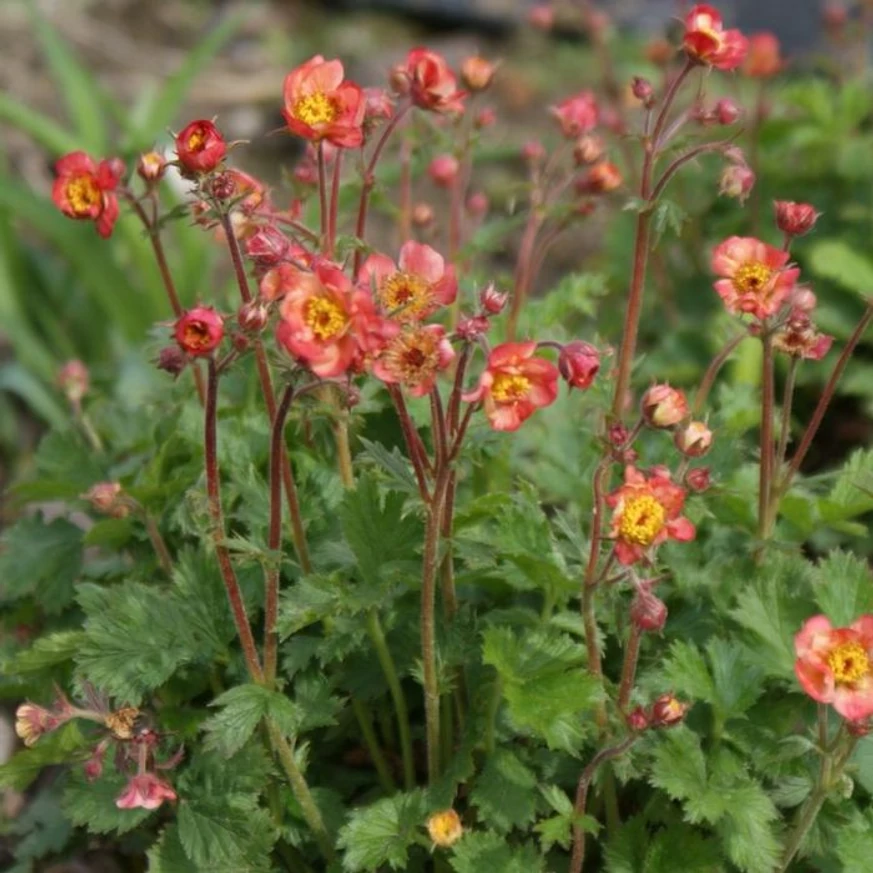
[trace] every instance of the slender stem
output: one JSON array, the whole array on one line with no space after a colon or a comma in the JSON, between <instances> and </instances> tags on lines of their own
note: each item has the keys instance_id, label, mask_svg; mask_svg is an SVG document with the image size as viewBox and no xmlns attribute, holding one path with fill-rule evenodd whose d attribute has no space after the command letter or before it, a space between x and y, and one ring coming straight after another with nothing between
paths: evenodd
<instances>
[{"instance_id":1,"label":"slender stem","mask_svg":"<svg viewBox=\"0 0 873 873\"><path fill-rule=\"evenodd\" d=\"M413 467L421 498L426 504L430 498L427 485L427 464L426 453L419 434L412 421L401 389L395 385L388 385L388 392L395 406L409 457Z\"/></svg>"},{"instance_id":2,"label":"slender stem","mask_svg":"<svg viewBox=\"0 0 873 873\"><path fill-rule=\"evenodd\" d=\"M729 340L712 361L706 371L695 396L692 408L692 415L699 415L718 374L721 369L741 342L748 337L748 333L742 333Z\"/></svg>"},{"instance_id":3,"label":"slender stem","mask_svg":"<svg viewBox=\"0 0 873 873\"><path fill-rule=\"evenodd\" d=\"M496 733L496 724L502 698L502 684L498 675L494 680L494 684L488 699L488 707L485 728L485 733L484 746L486 754L491 755L495 751L496 745L495 739Z\"/></svg>"},{"instance_id":4,"label":"slender stem","mask_svg":"<svg viewBox=\"0 0 873 873\"><path fill-rule=\"evenodd\" d=\"M340 148L336 153L333 170L328 227L327 242L325 253L326 257L333 259L336 242L337 222L339 203L339 191L343 152Z\"/></svg>"},{"instance_id":5,"label":"slender stem","mask_svg":"<svg viewBox=\"0 0 873 873\"><path fill-rule=\"evenodd\" d=\"M293 385L287 386L274 416L272 426L269 471L270 494L269 513L268 548L271 554L265 580L265 635L264 660L265 678L268 685L272 685L275 681L278 655L278 634L276 628L277 621L280 577L280 564L279 551L281 546L282 496L281 470L282 466L282 452L284 444L284 429L288 413L294 394Z\"/></svg>"},{"instance_id":6,"label":"slender stem","mask_svg":"<svg viewBox=\"0 0 873 873\"><path fill-rule=\"evenodd\" d=\"M506 325L506 332L507 340L511 341L515 339L520 315L528 296L531 273L531 260L533 256L537 237L543 221L538 201L535 197L531 206L531 210L519 248L518 258L516 264L514 283Z\"/></svg>"},{"instance_id":7,"label":"slender stem","mask_svg":"<svg viewBox=\"0 0 873 873\"><path fill-rule=\"evenodd\" d=\"M312 795L304 775L296 763L292 749L274 720L269 718L266 722L271 744L289 780L295 798L299 804L304 818L315 836L323 854L331 863L335 857L335 850L317 805Z\"/></svg>"},{"instance_id":8,"label":"slender stem","mask_svg":"<svg viewBox=\"0 0 873 873\"><path fill-rule=\"evenodd\" d=\"M758 534L760 540L766 540L771 533L768 521L771 485L773 480L774 455L773 434L773 420L775 399L774 374L774 362L772 338L769 327L765 325L762 340L763 349L762 366L762 396L760 434L760 465L758 515Z\"/></svg>"},{"instance_id":9,"label":"slender stem","mask_svg":"<svg viewBox=\"0 0 873 873\"><path fill-rule=\"evenodd\" d=\"M264 678L240 588L225 542L224 522L221 501L217 446L217 399L218 377L214 360L209 359L205 412L204 447L208 502L212 526L212 537L226 591L248 670L255 682L262 683Z\"/></svg>"},{"instance_id":10,"label":"slender stem","mask_svg":"<svg viewBox=\"0 0 873 873\"><path fill-rule=\"evenodd\" d=\"M319 141L317 148L318 183L319 193L320 217L320 233L322 250L326 247L328 235L329 217L327 196L326 163L324 153L324 146L323 141Z\"/></svg>"},{"instance_id":11,"label":"slender stem","mask_svg":"<svg viewBox=\"0 0 873 873\"><path fill-rule=\"evenodd\" d=\"M379 744L374 727L371 712L358 698L351 698L352 709L358 722L365 743L377 773L381 785L386 794L393 794L396 790L396 786L386 759Z\"/></svg>"},{"instance_id":12,"label":"slender stem","mask_svg":"<svg viewBox=\"0 0 873 873\"><path fill-rule=\"evenodd\" d=\"M370 610L367 619L367 629L388 686L395 710L398 728L404 775L404 783L407 791L415 786L415 772L409 715L405 698L395 663L387 643L378 614L375 610Z\"/></svg>"},{"instance_id":13,"label":"slender stem","mask_svg":"<svg viewBox=\"0 0 873 873\"><path fill-rule=\"evenodd\" d=\"M172 576L173 568L172 559L162 535L153 517L146 512L143 512L143 520L150 540L154 549L160 565L167 576Z\"/></svg>"},{"instance_id":14,"label":"slender stem","mask_svg":"<svg viewBox=\"0 0 873 873\"><path fill-rule=\"evenodd\" d=\"M618 709L624 712L628 705L634 684L642 636L643 632L639 627L636 622L632 622L626 648L617 701Z\"/></svg>"},{"instance_id":15,"label":"slender stem","mask_svg":"<svg viewBox=\"0 0 873 873\"><path fill-rule=\"evenodd\" d=\"M334 432L337 451L337 459L340 476L343 486L348 489L354 488L355 484L349 434L349 419L348 412L344 410L337 410L337 416L334 426Z\"/></svg>"},{"instance_id":16,"label":"slender stem","mask_svg":"<svg viewBox=\"0 0 873 873\"><path fill-rule=\"evenodd\" d=\"M399 235L401 244L411 238L412 198L413 183L412 176L412 146L409 138L405 137L401 142L400 157L399 204Z\"/></svg>"},{"instance_id":17,"label":"slender stem","mask_svg":"<svg viewBox=\"0 0 873 873\"><path fill-rule=\"evenodd\" d=\"M620 756L636 742L638 735L630 735L616 746L603 749L595 755L582 772L577 788L574 807L574 818L578 820L573 824L573 844L570 868L570 873L582 873L585 854L585 831L578 821L586 813L588 792L592 781L600 764L606 761Z\"/></svg>"},{"instance_id":18,"label":"slender stem","mask_svg":"<svg viewBox=\"0 0 873 873\"><path fill-rule=\"evenodd\" d=\"M793 400L799 358L792 356L790 360L783 393L782 412L782 418L774 472L778 480L784 462L791 429L791 420Z\"/></svg>"},{"instance_id":19,"label":"slender stem","mask_svg":"<svg viewBox=\"0 0 873 873\"><path fill-rule=\"evenodd\" d=\"M737 137L739 133L733 137L721 141L705 143L692 148L676 157L670 165L666 168L655 186L651 196L651 201L656 203L672 178L682 167L702 154L725 150Z\"/></svg>"}]
</instances>

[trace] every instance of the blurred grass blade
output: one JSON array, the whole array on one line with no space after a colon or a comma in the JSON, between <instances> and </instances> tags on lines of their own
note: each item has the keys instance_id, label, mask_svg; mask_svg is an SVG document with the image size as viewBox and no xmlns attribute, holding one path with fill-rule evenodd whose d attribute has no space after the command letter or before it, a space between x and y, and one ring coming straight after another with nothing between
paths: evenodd
<instances>
[{"instance_id":1,"label":"blurred grass blade","mask_svg":"<svg viewBox=\"0 0 873 873\"><path fill-rule=\"evenodd\" d=\"M0 391L6 391L16 395L27 404L30 409L52 427L63 428L67 422L68 415L63 406L41 382L21 365L17 363L12 362L0 366Z\"/></svg>"},{"instance_id":2,"label":"blurred grass blade","mask_svg":"<svg viewBox=\"0 0 873 873\"><path fill-rule=\"evenodd\" d=\"M17 101L8 94L0 92L0 121L5 121L28 135L47 151L56 156L85 147L85 143L76 135L66 130L42 114Z\"/></svg>"},{"instance_id":3,"label":"blurred grass blade","mask_svg":"<svg viewBox=\"0 0 873 873\"><path fill-rule=\"evenodd\" d=\"M75 127L84 149L101 158L108 148L108 135L99 85L88 69L80 62L69 45L54 28L35 8L33 4L29 4L34 30L52 74L56 87L66 106L70 122Z\"/></svg>"}]
</instances>

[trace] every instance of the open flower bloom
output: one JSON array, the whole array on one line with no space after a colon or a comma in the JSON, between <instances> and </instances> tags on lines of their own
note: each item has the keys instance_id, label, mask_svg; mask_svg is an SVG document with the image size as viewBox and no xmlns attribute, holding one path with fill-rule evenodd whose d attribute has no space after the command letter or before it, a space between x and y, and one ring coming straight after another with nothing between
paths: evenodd
<instances>
[{"instance_id":1,"label":"open flower bloom","mask_svg":"<svg viewBox=\"0 0 873 873\"><path fill-rule=\"evenodd\" d=\"M534 356L537 346L535 341L517 343L508 342L497 346L490 352L485 370L480 377L479 385L472 391L464 395L464 400L470 402L483 401L485 413L493 429L501 431L515 431L538 408L550 405L557 398L559 369L548 360Z\"/></svg>"},{"instance_id":2,"label":"open flower bloom","mask_svg":"<svg viewBox=\"0 0 873 873\"><path fill-rule=\"evenodd\" d=\"M565 137L576 138L591 131L596 125L598 121L598 109L594 93L590 91L583 91L578 94L564 100L555 106L550 107L550 112L557 120Z\"/></svg>"},{"instance_id":3,"label":"open flower bloom","mask_svg":"<svg viewBox=\"0 0 873 873\"><path fill-rule=\"evenodd\" d=\"M176 321L174 329L174 336L180 348L191 356L209 356L220 344L224 336L223 318L212 307L204 306L198 306L186 312Z\"/></svg>"},{"instance_id":4,"label":"open flower bloom","mask_svg":"<svg viewBox=\"0 0 873 873\"><path fill-rule=\"evenodd\" d=\"M55 163L56 178L53 184L52 197L54 202L66 216L80 220L91 220L95 222L100 237L108 238L119 215L117 198L114 192L119 180L119 176L112 162L105 160L97 162L83 151L68 153Z\"/></svg>"},{"instance_id":5,"label":"open flower bloom","mask_svg":"<svg viewBox=\"0 0 873 873\"><path fill-rule=\"evenodd\" d=\"M838 713L850 721L863 720L873 715L873 615L862 616L847 628L834 628L825 616L819 615L809 619L795 637L795 672L802 688L809 696L820 703L831 704Z\"/></svg>"},{"instance_id":6,"label":"open flower bloom","mask_svg":"<svg viewBox=\"0 0 873 873\"><path fill-rule=\"evenodd\" d=\"M125 788L116 800L116 806L120 809L144 808L150 810L158 808L165 800L171 802L177 799L176 793L169 784L152 773L144 772L130 778Z\"/></svg>"},{"instance_id":7,"label":"open flower bloom","mask_svg":"<svg viewBox=\"0 0 873 873\"><path fill-rule=\"evenodd\" d=\"M287 290L280 306L281 319L277 328L277 339L291 354L302 361L317 375L323 378L334 378L361 364L364 357L376 350L381 320L377 315L372 297L368 292L354 287L346 275L333 264L323 262L316 265L312 273L299 273L297 283Z\"/></svg>"},{"instance_id":8,"label":"open flower bloom","mask_svg":"<svg viewBox=\"0 0 873 873\"><path fill-rule=\"evenodd\" d=\"M407 56L404 72L409 94L414 104L420 108L440 113L461 113L464 109L463 99L466 93L457 89L457 81L455 75L443 57L435 52L420 47L410 50Z\"/></svg>"},{"instance_id":9,"label":"open flower bloom","mask_svg":"<svg viewBox=\"0 0 873 873\"><path fill-rule=\"evenodd\" d=\"M400 332L389 341L373 365L373 373L384 382L391 384L400 384L408 388L411 395L417 397L425 396L432 390L438 373L447 368L455 356L454 350L446 337L444 328L440 325L415 326Z\"/></svg>"},{"instance_id":10,"label":"open flower bloom","mask_svg":"<svg viewBox=\"0 0 873 873\"><path fill-rule=\"evenodd\" d=\"M755 238L734 236L729 238L715 248L711 262L713 271L722 278L714 283L715 289L724 302L728 311L734 314L750 314L760 319L768 318L776 313L789 296L800 273L799 269L786 266L789 256L787 252L775 248Z\"/></svg>"},{"instance_id":11,"label":"open flower bloom","mask_svg":"<svg viewBox=\"0 0 873 873\"><path fill-rule=\"evenodd\" d=\"M420 321L435 312L439 307L451 304L457 296L457 282L453 267L446 264L443 257L431 247L414 241L407 241L401 248L397 264L385 255L377 254L370 255L361 266L357 277L360 284L374 288L378 301L386 315L400 322Z\"/></svg>"},{"instance_id":12,"label":"open flower bloom","mask_svg":"<svg viewBox=\"0 0 873 873\"><path fill-rule=\"evenodd\" d=\"M692 522L681 516L686 492L681 486L671 481L669 471L662 467L652 468L649 477L630 464L625 468L624 484L606 497L607 504L613 508L611 535L616 541L615 550L616 557L622 565L631 565L644 558L649 551L669 539L688 541L694 539L696 531Z\"/></svg>"},{"instance_id":13,"label":"open flower bloom","mask_svg":"<svg viewBox=\"0 0 873 873\"><path fill-rule=\"evenodd\" d=\"M689 11L685 18L685 30L683 46L689 58L699 63L725 70L733 70L743 62L748 49L748 41L739 30L724 30L722 17L717 10L707 4L697 4Z\"/></svg>"},{"instance_id":14,"label":"open flower bloom","mask_svg":"<svg viewBox=\"0 0 873 873\"><path fill-rule=\"evenodd\" d=\"M319 54L286 75L284 86L284 105L283 114L291 132L305 139L316 141L324 140L337 146L351 148L360 146L363 139L363 124L366 102L362 89L356 83L344 81L344 71L342 63L338 60L327 61Z\"/></svg>"}]
</instances>

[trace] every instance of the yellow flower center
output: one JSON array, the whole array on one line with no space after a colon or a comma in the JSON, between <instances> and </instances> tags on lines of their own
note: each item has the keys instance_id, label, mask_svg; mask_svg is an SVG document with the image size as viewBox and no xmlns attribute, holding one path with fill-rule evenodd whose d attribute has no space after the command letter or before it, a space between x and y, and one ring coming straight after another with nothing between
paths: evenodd
<instances>
[{"instance_id":1,"label":"yellow flower center","mask_svg":"<svg viewBox=\"0 0 873 873\"><path fill-rule=\"evenodd\" d=\"M651 544L664 527L666 520L666 508L652 496L647 494L634 497L628 500L622 510L618 530L620 538L626 542L643 546L647 546Z\"/></svg>"},{"instance_id":2,"label":"yellow flower center","mask_svg":"<svg viewBox=\"0 0 873 873\"><path fill-rule=\"evenodd\" d=\"M314 297L305 305L304 321L318 339L322 341L332 339L344 331L347 323L346 317L339 305L332 300L322 297Z\"/></svg>"},{"instance_id":3,"label":"yellow flower center","mask_svg":"<svg viewBox=\"0 0 873 873\"><path fill-rule=\"evenodd\" d=\"M425 331L415 331L397 337L385 353L385 362L388 369L395 378L402 382L415 385L422 382L429 377L437 370L439 363L439 355L437 343L433 335Z\"/></svg>"},{"instance_id":4,"label":"yellow flower center","mask_svg":"<svg viewBox=\"0 0 873 873\"><path fill-rule=\"evenodd\" d=\"M306 124L311 126L333 122L339 113L339 109L336 99L329 96L322 92L316 92L298 98L295 102L292 111L293 116Z\"/></svg>"},{"instance_id":5,"label":"yellow flower center","mask_svg":"<svg viewBox=\"0 0 873 873\"><path fill-rule=\"evenodd\" d=\"M418 319L426 313L432 304L432 296L431 285L424 279L417 275L405 272L397 272L387 277L380 286L378 294L381 303L386 310L400 321L409 321Z\"/></svg>"},{"instance_id":6,"label":"yellow flower center","mask_svg":"<svg viewBox=\"0 0 873 873\"><path fill-rule=\"evenodd\" d=\"M66 185L65 192L68 200L73 211L78 214L85 214L101 202L102 194L93 176L85 174L73 177Z\"/></svg>"},{"instance_id":7,"label":"yellow flower center","mask_svg":"<svg viewBox=\"0 0 873 873\"><path fill-rule=\"evenodd\" d=\"M852 684L857 682L870 672L870 658L860 643L852 641L840 644L830 651L827 656L826 661L832 672L837 684Z\"/></svg>"},{"instance_id":8,"label":"yellow flower center","mask_svg":"<svg viewBox=\"0 0 873 873\"><path fill-rule=\"evenodd\" d=\"M427 828L430 836L435 845L441 847L449 847L459 840L463 833L463 826L457 813L451 809L433 814L427 821Z\"/></svg>"},{"instance_id":9,"label":"yellow flower center","mask_svg":"<svg viewBox=\"0 0 873 873\"><path fill-rule=\"evenodd\" d=\"M194 152L199 152L205 147L206 139L204 132L201 129L197 129L190 134L187 143L188 150Z\"/></svg>"},{"instance_id":10,"label":"yellow flower center","mask_svg":"<svg viewBox=\"0 0 873 873\"><path fill-rule=\"evenodd\" d=\"M126 707L109 714L105 717L105 723L116 739L124 740L128 740L132 738L136 721L140 715L140 711L134 707Z\"/></svg>"},{"instance_id":11,"label":"yellow flower center","mask_svg":"<svg viewBox=\"0 0 873 873\"><path fill-rule=\"evenodd\" d=\"M741 294L747 293L758 294L766 289L774 272L769 267L759 261L744 264L738 268L732 280L735 288Z\"/></svg>"},{"instance_id":12,"label":"yellow flower center","mask_svg":"<svg viewBox=\"0 0 873 873\"><path fill-rule=\"evenodd\" d=\"M491 396L499 403L512 403L523 399L527 394L530 387L530 380L525 376L518 374L497 373L491 387Z\"/></svg>"}]
</instances>

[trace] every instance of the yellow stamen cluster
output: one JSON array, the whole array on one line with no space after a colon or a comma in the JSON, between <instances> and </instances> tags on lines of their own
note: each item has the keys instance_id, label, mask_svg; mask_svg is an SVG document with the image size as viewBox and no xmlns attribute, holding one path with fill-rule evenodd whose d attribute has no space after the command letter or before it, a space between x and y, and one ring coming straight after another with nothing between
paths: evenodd
<instances>
[{"instance_id":1,"label":"yellow stamen cluster","mask_svg":"<svg viewBox=\"0 0 873 873\"><path fill-rule=\"evenodd\" d=\"M825 659L833 674L836 684L854 684L870 673L870 660L867 653L860 643L853 641L840 644L830 651Z\"/></svg>"},{"instance_id":2,"label":"yellow stamen cluster","mask_svg":"<svg viewBox=\"0 0 873 873\"><path fill-rule=\"evenodd\" d=\"M760 262L752 262L744 264L738 268L732 280L735 289L741 294L748 293L758 294L764 291L770 282L773 272L769 267Z\"/></svg>"},{"instance_id":3,"label":"yellow stamen cluster","mask_svg":"<svg viewBox=\"0 0 873 873\"><path fill-rule=\"evenodd\" d=\"M291 114L300 121L311 126L333 122L339 113L339 107L336 100L322 92L316 92L298 98L295 102Z\"/></svg>"},{"instance_id":4,"label":"yellow stamen cluster","mask_svg":"<svg viewBox=\"0 0 873 873\"><path fill-rule=\"evenodd\" d=\"M419 330L402 334L393 341L385 353L385 364L390 373L401 382L414 385L423 382L435 373L439 365L439 352L437 340L431 332Z\"/></svg>"},{"instance_id":5,"label":"yellow stamen cluster","mask_svg":"<svg viewBox=\"0 0 873 873\"><path fill-rule=\"evenodd\" d=\"M345 314L337 303L325 297L314 297L306 303L304 311L304 320L317 339L322 341L332 339L342 333L346 327L347 321Z\"/></svg>"},{"instance_id":6,"label":"yellow stamen cluster","mask_svg":"<svg viewBox=\"0 0 873 873\"><path fill-rule=\"evenodd\" d=\"M664 506L651 495L644 494L628 499L622 509L618 529L619 536L623 541L642 546L650 546L666 524L666 511Z\"/></svg>"},{"instance_id":7,"label":"yellow stamen cluster","mask_svg":"<svg viewBox=\"0 0 873 873\"><path fill-rule=\"evenodd\" d=\"M67 183L65 189L66 196L73 211L78 214L88 213L92 208L100 203L102 194L93 176L89 175L81 175L71 178Z\"/></svg>"},{"instance_id":8,"label":"yellow stamen cluster","mask_svg":"<svg viewBox=\"0 0 873 873\"><path fill-rule=\"evenodd\" d=\"M399 321L407 321L416 320L426 314L432 305L433 297L431 285L423 277L407 272L397 272L385 278L378 291L379 301L387 312Z\"/></svg>"},{"instance_id":9,"label":"yellow stamen cluster","mask_svg":"<svg viewBox=\"0 0 873 873\"><path fill-rule=\"evenodd\" d=\"M140 711L134 707L125 707L115 712L109 713L105 718L105 723L115 738L121 740L130 740L133 736L136 721L140 715Z\"/></svg>"},{"instance_id":10,"label":"yellow stamen cluster","mask_svg":"<svg viewBox=\"0 0 873 873\"><path fill-rule=\"evenodd\" d=\"M204 132L199 129L195 129L189 136L187 144L188 150L192 152L199 152L206 146L206 138Z\"/></svg>"},{"instance_id":11,"label":"yellow stamen cluster","mask_svg":"<svg viewBox=\"0 0 873 873\"><path fill-rule=\"evenodd\" d=\"M525 376L518 374L496 373L491 388L491 396L499 403L510 403L519 401L527 396L530 386L530 380Z\"/></svg>"},{"instance_id":12,"label":"yellow stamen cluster","mask_svg":"<svg viewBox=\"0 0 873 873\"><path fill-rule=\"evenodd\" d=\"M457 813L452 808L432 814L427 821L427 827L429 835L434 844L439 847L449 847L459 840L463 834L463 826Z\"/></svg>"}]
</instances>

